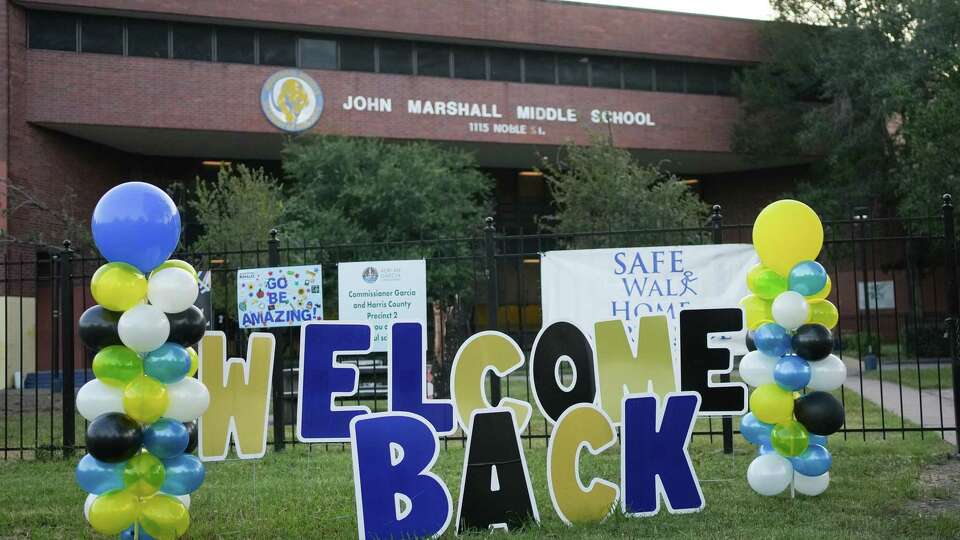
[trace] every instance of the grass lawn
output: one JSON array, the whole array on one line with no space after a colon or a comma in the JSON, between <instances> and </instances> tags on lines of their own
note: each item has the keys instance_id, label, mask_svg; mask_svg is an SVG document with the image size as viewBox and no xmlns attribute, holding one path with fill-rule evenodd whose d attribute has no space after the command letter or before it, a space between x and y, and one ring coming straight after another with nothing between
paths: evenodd
<instances>
[{"instance_id":1,"label":"grass lawn","mask_svg":"<svg viewBox=\"0 0 960 540\"><path fill-rule=\"evenodd\" d=\"M915 366L902 365L898 371L896 367L886 366L883 370L883 380L895 384L901 384L906 387L924 389L935 389L939 388L952 389L952 369L950 365L932 366L921 366L919 369ZM871 370L863 372L863 377L867 379L880 380L880 370Z\"/></svg>"}]
</instances>

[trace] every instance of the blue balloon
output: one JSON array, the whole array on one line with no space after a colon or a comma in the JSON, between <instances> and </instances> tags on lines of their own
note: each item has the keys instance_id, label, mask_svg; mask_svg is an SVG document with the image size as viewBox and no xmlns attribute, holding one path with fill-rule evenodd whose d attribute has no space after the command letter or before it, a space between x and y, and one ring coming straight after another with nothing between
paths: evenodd
<instances>
[{"instance_id":1,"label":"blue balloon","mask_svg":"<svg viewBox=\"0 0 960 540\"><path fill-rule=\"evenodd\" d=\"M200 459L191 454L182 454L171 459L163 460L165 471L165 479L159 491L172 495L184 495L192 493L202 484L205 476L205 469Z\"/></svg>"},{"instance_id":2,"label":"blue balloon","mask_svg":"<svg viewBox=\"0 0 960 540\"><path fill-rule=\"evenodd\" d=\"M147 533L141 526L137 525L132 525L127 529L120 534L120 540L133 540L137 539L142 540L157 540ZM135 532L134 527L137 527L139 530Z\"/></svg>"},{"instance_id":3,"label":"blue balloon","mask_svg":"<svg viewBox=\"0 0 960 540\"><path fill-rule=\"evenodd\" d=\"M832 464L832 457L829 451L825 447L818 445L810 444L806 450L798 456L789 458L796 472L805 476L819 476L829 471Z\"/></svg>"},{"instance_id":4,"label":"blue balloon","mask_svg":"<svg viewBox=\"0 0 960 540\"><path fill-rule=\"evenodd\" d=\"M188 351L181 345L172 342L168 342L146 355L143 361L143 368L146 375L152 377L165 384L172 384L180 381L188 374L191 366L191 360Z\"/></svg>"},{"instance_id":5,"label":"blue balloon","mask_svg":"<svg viewBox=\"0 0 960 540\"><path fill-rule=\"evenodd\" d=\"M791 351L791 338L787 331L781 326L775 323L766 323L757 328L754 334L754 340L757 350L766 355L776 358L783 356Z\"/></svg>"},{"instance_id":6,"label":"blue balloon","mask_svg":"<svg viewBox=\"0 0 960 540\"><path fill-rule=\"evenodd\" d=\"M99 495L111 490L124 488L123 471L126 462L112 463L103 462L96 459L91 454L86 454L79 462L76 469L76 479L79 486L88 493Z\"/></svg>"},{"instance_id":7,"label":"blue balloon","mask_svg":"<svg viewBox=\"0 0 960 540\"><path fill-rule=\"evenodd\" d=\"M772 443L769 441L762 443L758 448L758 455L763 455L771 453L776 453L776 450L772 447Z\"/></svg>"},{"instance_id":8,"label":"blue balloon","mask_svg":"<svg viewBox=\"0 0 960 540\"><path fill-rule=\"evenodd\" d=\"M796 391L802 389L810 382L811 376L811 368L808 362L802 358L793 355L789 355L781 358L774 367L773 373L773 377L776 383L783 389L789 391Z\"/></svg>"},{"instance_id":9,"label":"blue balloon","mask_svg":"<svg viewBox=\"0 0 960 540\"><path fill-rule=\"evenodd\" d=\"M161 460L173 458L184 453L189 443L189 432L182 422L168 418L162 418L148 426L143 432L144 447L152 454Z\"/></svg>"},{"instance_id":10,"label":"blue balloon","mask_svg":"<svg viewBox=\"0 0 960 540\"><path fill-rule=\"evenodd\" d=\"M828 436L819 435L812 433L808 433L808 442L809 446L818 445L825 447L827 447L828 440Z\"/></svg>"},{"instance_id":11,"label":"blue balloon","mask_svg":"<svg viewBox=\"0 0 960 540\"><path fill-rule=\"evenodd\" d=\"M811 296L821 291L826 285L828 276L826 271L823 266L815 261L803 261L794 266L791 270L788 276L788 289L805 296Z\"/></svg>"},{"instance_id":12,"label":"blue balloon","mask_svg":"<svg viewBox=\"0 0 960 540\"><path fill-rule=\"evenodd\" d=\"M128 182L110 189L96 205L91 222L94 241L102 256L110 262L123 262L135 266L142 272L147 273L166 261L178 245L181 225L180 216L174 201L160 188L143 182Z\"/></svg>"},{"instance_id":13,"label":"blue balloon","mask_svg":"<svg viewBox=\"0 0 960 540\"><path fill-rule=\"evenodd\" d=\"M771 433L774 425L762 422L757 419L753 413L748 413L740 419L740 429L741 433L746 440L752 444L761 445L770 442Z\"/></svg>"}]
</instances>

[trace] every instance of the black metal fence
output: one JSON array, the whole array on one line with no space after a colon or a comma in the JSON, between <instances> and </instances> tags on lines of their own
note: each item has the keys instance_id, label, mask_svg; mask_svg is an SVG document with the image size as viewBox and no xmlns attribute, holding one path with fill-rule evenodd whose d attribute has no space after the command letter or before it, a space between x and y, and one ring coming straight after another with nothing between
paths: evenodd
<instances>
[{"instance_id":1,"label":"black metal fence","mask_svg":"<svg viewBox=\"0 0 960 540\"><path fill-rule=\"evenodd\" d=\"M840 323L835 330L836 352L849 366L848 381L838 394L848 411L842 437L936 437L956 441L958 404L958 304L954 218L951 200L945 196L941 215L904 219L876 218L861 214L848 220L825 222L825 244L820 259L829 272L834 286L829 298L840 311ZM555 250L751 242L752 224L726 225L717 206L708 222L687 228L554 234L507 235L498 233L491 218L476 237L373 244L315 245L284 238L275 231L264 231L265 241L211 252L176 254L211 274L213 307L212 328L227 333L229 354L244 357L247 331L239 328L236 318L236 274L239 269L317 263L324 269L324 317L336 318L337 291L331 274L341 262L424 258L428 269L428 355L435 397L447 397L450 365L459 345L476 330L496 329L511 335L526 353L542 323L540 305L540 255ZM93 302L88 290L92 274L104 261L73 252L68 243L58 247L10 249L0 265L4 331L0 409L0 457L21 458L67 455L82 446L86 421L75 413L75 392L92 377L92 353L74 340L76 319ZM299 328L274 329L277 340L271 438L275 449L297 443L293 434L296 410ZM386 409L386 359L384 353L351 358L361 371L360 393L341 402L366 405L377 411ZM492 403L505 396L526 400L530 394L525 369L502 380L492 377L488 385ZM738 420L703 418L694 434L722 443L728 452ZM523 436L529 445L542 444L551 428L536 412ZM451 436L445 444L462 444L463 436Z\"/></svg>"}]
</instances>

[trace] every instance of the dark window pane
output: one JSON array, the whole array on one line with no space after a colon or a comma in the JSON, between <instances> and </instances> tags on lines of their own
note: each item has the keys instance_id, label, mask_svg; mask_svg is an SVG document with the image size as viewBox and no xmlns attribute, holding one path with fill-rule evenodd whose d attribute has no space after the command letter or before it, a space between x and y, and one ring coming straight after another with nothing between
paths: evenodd
<instances>
[{"instance_id":1,"label":"dark window pane","mask_svg":"<svg viewBox=\"0 0 960 540\"><path fill-rule=\"evenodd\" d=\"M454 76L458 78L467 79L486 79L485 54L483 48L465 47L458 47L453 49L454 59Z\"/></svg>"},{"instance_id":2,"label":"dark window pane","mask_svg":"<svg viewBox=\"0 0 960 540\"><path fill-rule=\"evenodd\" d=\"M319 69L337 69L337 45L336 41L328 39L313 39L301 38L300 43L301 67Z\"/></svg>"},{"instance_id":3,"label":"dark window pane","mask_svg":"<svg viewBox=\"0 0 960 540\"><path fill-rule=\"evenodd\" d=\"M706 64L686 64L686 71L687 91L691 93L704 94L715 94L714 81L714 75L715 71L714 66Z\"/></svg>"},{"instance_id":4,"label":"dark window pane","mask_svg":"<svg viewBox=\"0 0 960 540\"><path fill-rule=\"evenodd\" d=\"M379 43L380 59L379 70L381 73L404 74L412 74L412 45L408 42L383 40Z\"/></svg>"},{"instance_id":5,"label":"dark window pane","mask_svg":"<svg viewBox=\"0 0 960 540\"><path fill-rule=\"evenodd\" d=\"M276 31L261 31L259 35L260 45L260 64L279 66L296 66L296 39L295 35L289 33Z\"/></svg>"},{"instance_id":6,"label":"dark window pane","mask_svg":"<svg viewBox=\"0 0 960 540\"><path fill-rule=\"evenodd\" d=\"M212 61L212 31L211 27L199 25L181 24L172 25L173 51L173 57L180 59L208 61Z\"/></svg>"},{"instance_id":7,"label":"dark window pane","mask_svg":"<svg viewBox=\"0 0 960 540\"><path fill-rule=\"evenodd\" d=\"M250 64L255 64L255 41L256 35L254 30L244 28L222 27L217 29L217 61L222 62Z\"/></svg>"},{"instance_id":8,"label":"dark window pane","mask_svg":"<svg viewBox=\"0 0 960 540\"><path fill-rule=\"evenodd\" d=\"M591 61L591 83L593 87L616 88L620 88L621 84L620 79L620 63L618 59L612 58L593 58Z\"/></svg>"},{"instance_id":9,"label":"dark window pane","mask_svg":"<svg viewBox=\"0 0 960 540\"><path fill-rule=\"evenodd\" d=\"M163 58L168 58L168 40L167 23L139 20L128 20L127 24L128 42L128 55L133 56Z\"/></svg>"},{"instance_id":10,"label":"dark window pane","mask_svg":"<svg viewBox=\"0 0 960 540\"><path fill-rule=\"evenodd\" d=\"M684 67L682 63L668 62L660 62L655 65L656 81L656 90L660 92L684 92Z\"/></svg>"},{"instance_id":11,"label":"dark window pane","mask_svg":"<svg viewBox=\"0 0 960 540\"><path fill-rule=\"evenodd\" d=\"M715 77L717 95L734 95L734 68L727 66L716 66Z\"/></svg>"},{"instance_id":12,"label":"dark window pane","mask_svg":"<svg viewBox=\"0 0 960 540\"><path fill-rule=\"evenodd\" d=\"M525 71L525 82L530 83L556 84L555 71L555 56L551 53L528 52L524 53Z\"/></svg>"},{"instance_id":13,"label":"dark window pane","mask_svg":"<svg viewBox=\"0 0 960 540\"><path fill-rule=\"evenodd\" d=\"M76 15L39 11L31 11L29 15L29 48L69 51L76 51Z\"/></svg>"},{"instance_id":14,"label":"dark window pane","mask_svg":"<svg viewBox=\"0 0 960 540\"><path fill-rule=\"evenodd\" d=\"M521 56L520 52L501 49L490 49L489 53L491 77L491 80L521 82Z\"/></svg>"},{"instance_id":15,"label":"dark window pane","mask_svg":"<svg viewBox=\"0 0 960 540\"><path fill-rule=\"evenodd\" d=\"M119 18L90 16L84 16L81 20L81 51L91 53L112 54L123 55L123 20Z\"/></svg>"},{"instance_id":16,"label":"dark window pane","mask_svg":"<svg viewBox=\"0 0 960 540\"><path fill-rule=\"evenodd\" d=\"M431 44L417 44L417 63L418 67L417 71L418 75L427 76L450 77L450 52L447 46Z\"/></svg>"},{"instance_id":17,"label":"dark window pane","mask_svg":"<svg viewBox=\"0 0 960 540\"><path fill-rule=\"evenodd\" d=\"M371 72L375 71L375 41L371 39L355 38L345 38L340 41L340 68L344 70L360 71Z\"/></svg>"},{"instance_id":18,"label":"dark window pane","mask_svg":"<svg viewBox=\"0 0 960 540\"><path fill-rule=\"evenodd\" d=\"M589 58L581 55L560 55L557 60L558 64L558 76L559 84L570 85L584 86L588 85L588 74Z\"/></svg>"},{"instance_id":19,"label":"dark window pane","mask_svg":"<svg viewBox=\"0 0 960 540\"><path fill-rule=\"evenodd\" d=\"M622 65L625 88L636 90L653 90L653 67L650 62L625 60Z\"/></svg>"}]
</instances>

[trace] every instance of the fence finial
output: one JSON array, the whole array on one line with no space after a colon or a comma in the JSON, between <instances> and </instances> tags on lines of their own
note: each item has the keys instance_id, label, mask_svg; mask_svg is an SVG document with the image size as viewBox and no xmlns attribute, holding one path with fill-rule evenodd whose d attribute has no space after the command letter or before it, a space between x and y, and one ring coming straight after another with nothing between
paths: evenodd
<instances>
[{"instance_id":1,"label":"fence finial","mask_svg":"<svg viewBox=\"0 0 960 540\"><path fill-rule=\"evenodd\" d=\"M494 218L491 216L489 216L484 219L486 225L484 230L490 231L494 230Z\"/></svg>"},{"instance_id":2,"label":"fence finial","mask_svg":"<svg viewBox=\"0 0 960 540\"><path fill-rule=\"evenodd\" d=\"M72 243L70 240L66 239L62 242L63 247L65 251L71 251Z\"/></svg>"},{"instance_id":3,"label":"fence finial","mask_svg":"<svg viewBox=\"0 0 960 540\"><path fill-rule=\"evenodd\" d=\"M277 240L277 239L279 232L277 228L272 228L269 232L270 240Z\"/></svg>"},{"instance_id":4,"label":"fence finial","mask_svg":"<svg viewBox=\"0 0 960 540\"><path fill-rule=\"evenodd\" d=\"M952 206L952 198L951 194L947 193L946 193L942 195L943 205L944 207L951 206Z\"/></svg>"}]
</instances>

